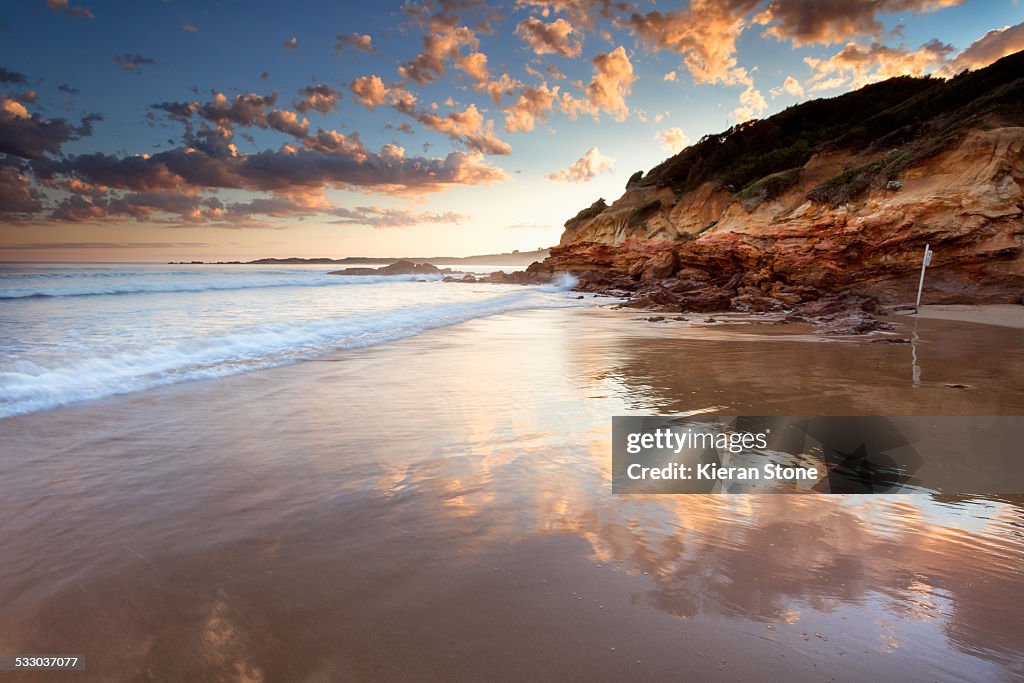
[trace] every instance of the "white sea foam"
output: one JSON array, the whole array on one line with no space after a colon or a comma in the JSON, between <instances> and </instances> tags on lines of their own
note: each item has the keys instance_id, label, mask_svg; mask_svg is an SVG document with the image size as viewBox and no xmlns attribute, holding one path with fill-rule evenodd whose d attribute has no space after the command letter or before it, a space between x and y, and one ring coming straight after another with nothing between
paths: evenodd
<instances>
[{"instance_id":1,"label":"white sea foam","mask_svg":"<svg viewBox=\"0 0 1024 683\"><path fill-rule=\"evenodd\" d=\"M562 272L557 274L551 283L540 287L541 291L558 292L563 292L572 290L578 283L578 277L566 272Z\"/></svg>"},{"instance_id":2,"label":"white sea foam","mask_svg":"<svg viewBox=\"0 0 1024 683\"><path fill-rule=\"evenodd\" d=\"M427 330L512 311L585 305L593 301L580 301L535 287L525 287L510 293L475 300L427 304L375 311L369 315L347 315L325 319L252 324L217 334L191 336L182 340L121 349L100 347L77 348L74 354L57 355L45 363L16 354L0 360L0 418L56 407L68 403L131 392L188 380L220 377L312 358L337 350L366 347L416 335ZM449 292L458 293L463 285L453 285Z\"/></svg>"}]
</instances>

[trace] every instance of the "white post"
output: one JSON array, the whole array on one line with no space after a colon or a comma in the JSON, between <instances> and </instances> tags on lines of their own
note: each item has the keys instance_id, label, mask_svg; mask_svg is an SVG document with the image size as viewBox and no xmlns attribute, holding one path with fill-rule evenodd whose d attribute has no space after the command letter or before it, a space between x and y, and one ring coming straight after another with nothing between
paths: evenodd
<instances>
[{"instance_id":1,"label":"white post","mask_svg":"<svg viewBox=\"0 0 1024 683\"><path fill-rule=\"evenodd\" d=\"M919 285L915 307L915 314L919 314L920 303L921 299L926 268L928 267L931 259L930 245L926 244L925 251L922 263Z\"/></svg>"}]
</instances>

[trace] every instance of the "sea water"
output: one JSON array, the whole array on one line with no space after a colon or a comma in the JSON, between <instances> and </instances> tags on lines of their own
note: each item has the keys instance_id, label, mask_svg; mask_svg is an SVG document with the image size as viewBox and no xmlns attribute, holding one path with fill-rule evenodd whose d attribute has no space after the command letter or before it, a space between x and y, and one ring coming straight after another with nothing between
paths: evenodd
<instances>
[{"instance_id":1,"label":"sea water","mask_svg":"<svg viewBox=\"0 0 1024 683\"><path fill-rule=\"evenodd\" d=\"M424 331L512 311L592 304L567 294L573 283L567 278L546 286L444 283L441 275L346 276L329 274L334 266L180 265L130 264L6 264L0 266L0 418L50 408L64 404L201 378L214 378L313 358L342 349L366 347L416 335Z\"/></svg>"}]
</instances>

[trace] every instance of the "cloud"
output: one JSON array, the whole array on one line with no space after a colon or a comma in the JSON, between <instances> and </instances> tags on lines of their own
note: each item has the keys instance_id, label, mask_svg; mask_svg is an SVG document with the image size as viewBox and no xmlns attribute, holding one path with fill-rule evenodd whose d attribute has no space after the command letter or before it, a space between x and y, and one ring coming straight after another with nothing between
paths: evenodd
<instances>
[{"instance_id":1,"label":"cloud","mask_svg":"<svg viewBox=\"0 0 1024 683\"><path fill-rule=\"evenodd\" d=\"M1024 23L991 30L952 58L954 47L934 39L913 50L902 47L892 47L876 42L866 45L849 42L838 52L824 60L808 57L804 59L814 72L808 82L810 91L816 92L838 88L857 88L867 84L902 75L920 76L929 73L944 77L951 77L964 70L982 68L1003 57L1024 49Z\"/></svg>"},{"instance_id":2,"label":"cloud","mask_svg":"<svg viewBox=\"0 0 1024 683\"><path fill-rule=\"evenodd\" d=\"M301 114L313 110L326 114L334 110L337 106L342 97L342 93L325 84L318 84L303 88L298 92L303 98L293 104Z\"/></svg>"},{"instance_id":3,"label":"cloud","mask_svg":"<svg viewBox=\"0 0 1024 683\"><path fill-rule=\"evenodd\" d=\"M612 171L614 159L602 156L597 147L592 147L582 157L567 168L549 174L545 177L554 182L587 182L602 173Z\"/></svg>"},{"instance_id":4,"label":"cloud","mask_svg":"<svg viewBox=\"0 0 1024 683\"><path fill-rule=\"evenodd\" d=\"M505 109L505 131L510 132L528 132L534 130L536 123L546 121L558 98L559 87L549 88L546 82L537 87L527 87L522 90L518 99L515 103Z\"/></svg>"},{"instance_id":5,"label":"cloud","mask_svg":"<svg viewBox=\"0 0 1024 683\"><path fill-rule=\"evenodd\" d=\"M48 218L55 221L72 223L87 222L96 222L106 218L111 215L105 205L100 204L95 200L77 195L73 195L60 201L51 213Z\"/></svg>"},{"instance_id":6,"label":"cloud","mask_svg":"<svg viewBox=\"0 0 1024 683\"><path fill-rule=\"evenodd\" d=\"M389 91L378 75L371 75L357 78L351 82L349 89L353 93L355 101L371 109L375 108L386 103Z\"/></svg>"},{"instance_id":7,"label":"cloud","mask_svg":"<svg viewBox=\"0 0 1024 683\"><path fill-rule=\"evenodd\" d=\"M878 43L863 45L852 42L848 43L838 52L826 60L820 60L808 57L804 60L814 71L809 83L812 92L842 87L857 88L867 84L902 75L923 75L932 69L945 63L947 56L953 52L954 47L933 40L912 51L902 47L891 47Z\"/></svg>"},{"instance_id":8,"label":"cloud","mask_svg":"<svg viewBox=\"0 0 1024 683\"><path fill-rule=\"evenodd\" d=\"M522 86L522 83L517 80L510 77L507 73L503 73L500 78L481 81L479 81L473 85L473 89L479 92L486 92L493 100L496 106L500 106L502 100L504 96L509 95L517 88Z\"/></svg>"},{"instance_id":9,"label":"cloud","mask_svg":"<svg viewBox=\"0 0 1024 683\"><path fill-rule=\"evenodd\" d=\"M28 81L25 75L19 72L13 71L0 67L0 83L3 83L15 85L27 85Z\"/></svg>"},{"instance_id":10,"label":"cloud","mask_svg":"<svg viewBox=\"0 0 1024 683\"><path fill-rule=\"evenodd\" d=\"M387 102L399 112L407 114L412 114L417 103L417 96L408 91L402 83L393 83L388 87L387 96Z\"/></svg>"},{"instance_id":11,"label":"cloud","mask_svg":"<svg viewBox=\"0 0 1024 683\"><path fill-rule=\"evenodd\" d=\"M369 153L356 132L346 136L346 135L333 130L325 130L319 129L315 135L307 136L303 141L303 145L308 149L328 153L342 153L350 156L358 162L362 163L369 157Z\"/></svg>"},{"instance_id":12,"label":"cloud","mask_svg":"<svg viewBox=\"0 0 1024 683\"><path fill-rule=\"evenodd\" d=\"M187 22L182 22L179 26L183 31L194 33L198 31L198 29L195 25L191 23L186 21Z\"/></svg>"},{"instance_id":13,"label":"cloud","mask_svg":"<svg viewBox=\"0 0 1024 683\"><path fill-rule=\"evenodd\" d=\"M540 8L544 16L553 13L563 13L575 24L584 26L592 29L599 15L608 18L612 16L612 10L613 6L611 0L516 0L516 4L527 7ZM621 2L615 5L615 9L621 10L630 6Z\"/></svg>"},{"instance_id":14,"label":"cloud","mask_svg":"<svg viewBox=\"0 0 1024 683\"><path fill-rule=\"evenodd\" d=\"M277 92L266 96L253 93L236 95L232 100L222 93L215 92L212 100L200 106L195 103L186 104L186 109L196 105L199 117L216 124L219 128L230 131L233 125L266 127L265 110L275 104L278 98Z\"/></svg>"},{"instance_id":15,"label":"cloud","mask_svg":"<svg viewBox=\"0 0 1024 683\"><path fill-rule=\"evenodd\" d=\"M308 120L299 118L295 112L280 110L273 110L268 114L266 118L268 126L273 129L278 131L301 139L306 137L308 133Z\"/></svg>"},{"instance_id":16,"label":"cloud","mask_svg":"<svg viewBox=\"0 0 1024 683\"><path fill-rule=\"evenodd\" d=\"M30 114L24 105L16 100L4 98L0 100L0 153L7 154L27 159L42 159L48 154L58 154L64 143L91 134L93 122L101 118L97 115L90 115L84 118L78 127L73 126L63 119L45 120L37 114Z\"/></svg>"},{"instance_id":17,"label":"cloud","mask_svg":"<svg viewBox=\"0 0 1024 683\"><path fill-rule=\"evenodd\" d=\"M965 0L816 0L812 3L805 0L771 0L765 9L753 18L756 23L769 25L764 34L784 40L789 40L796 46L818 43L833 44L845 41L856 35L869 35L880 37L885 28L878 18L879 14L929 12L960 4Z\"/></svg>"},{"instance_id":18,"label":"cloud","mask_svg":"<svg viewBox=\"0 0 1024 683\"><path fill-rule=\"evenodd\" d=\"M137 193L173 192L186 194L205 189L237 189L257 192L302 193L330 187L413 195L440 191L459 185L488 184L505 180L507 176L502 170L486 163L481 153L452 152L444 158L400 157L391 150L369 153L349 139L349 144L334 150L312 147L283 146L279 151L267 150L252 154L217 156L200 149L185 147L150 155L117 156L95 153L35 162L32 167L37 177L43 179L74 178L88 184Z\"/></svg>"},{"instance_id":19,"label":"cloud","mask_svg":"<svg viewBox=\"0 0 1024 683\"><path fill-rule=\"evenodd\" d=\"M582 113L592 116L597 120L601 111L612 114L617 121L623 121L630 114L625 98L630 94L635 77L631 63L623 47L619 46L610 53L599 53L593 58L594 76L584 91L587 99L578 98L567 92L561 92L560 101L562 111L572 120L576 120ZM582 89L582 83L577 81L574 86Z\"/></svg>"},{"instance_id":20,"label":"cloud","mask_svg":"<svg viewBox=\"0 0 1024 683\"><path fill-rule=\"evenodd\" d=\"M660 142L664 147L674 154L678 153L688 145L689 139L681 129L677 127L673 127L659 132L654 136L656 141Z\"/></svg>"},{"instance_id":21,"label":"cloud","mask_svg":"<svg viewBox=\"0 0 1024 683\"><path fill-rule=\"evenodd\" d=\"M440 224L457 224L467 220L466 216L452 212L437 213L433 212L425 212L417 213L407 209L384 208L376 206L364 206L353 209L340 208L331 212L340 218L337 223L341 224L362 225L377 228L408 227L427 223Z\"/></svg>"},{"instance_id":22,"label":"cloud","mask_svg":"<svg viewBox=\"0 0 1024 683\"><path fill-rule=\"evenodd\" d=\"M191 150L200 150L214 157L237 156L238 151L233 142L235 129L241 127L254 127L274 130L296 138L307 151L341 152L361 155L360 162L368 157L356 133L349 137L336 132L319 130L315 135L309 135L309 121L293 111L271 109L278 99L278 94L262 95L253 93L236 95L232 100L222 93L214 93L213 99L205 103L191 102L167 102L150 105L151 109L164 112L168 118L185 124L185 143ZM303 88L298 92L305 97L294 104L301 114L311 110L327 112L334 108L341 94L324 83ZM193 129L193 116L213 126L204 125L198 130Z\"/></svg>"},{"instance_id":23,"label":"cloud","mask_svg":"<svg viewBox=\"0 0 1024 683\"><path fill-rule=\"evenodd\" d=\"M445 74L445 62L459 58L464 47L476 50L479 44L474 32L466 26L460 26L429 34L424 37L422 51L415 59L399 67L399 74L404 78L420 84L435 82Z\"/></svg>"},{"instance_id":24,"label":"cloud","mask_svg":"<svg viewBox=\"0 0 1024 683\"><path fill-rule=\"evenodd\" d=\"M636 79L631 63L623 47L619 46L610 53L599 53L593 58L594 76L586 90L588 99L593 106L613 115L616 120L624 121L629 112L626 97L631 93L632 85Z\"/></svg>"},{"instance_id":25,"label":"cloud","mask_svg":"<svg viewBox=\"0 0 1024 683\"><path fill-rule=\"evenodd\" d=\"M46 6L52 10L77 18L94 19L94 14L88 8L80 6L71 6L68 0L46 0Z\"/></svg>"},{"instance_id":26,"label":"cloud","mask_svg":"<svg viewBox=\"0 0 1024 683\"><path fill-rule=\"evenodd\" d=\"M160 214L175 215L188 222L201 222L216 215L208 212L204 216L204 209L201 198L197 194L187 195L170 192L147 192L145 193L122 193L88 197L80 195L73 195L60 201L49 215L50 220L69 223L94 222L115 218L129 218L138 221L154 220L154 216Z\"/></svg>"},{"instance_id":27,"label":"cloud","mask_svg":"<svg viewBox=\"0 0 1024 683\"><path fill-rule=\"evenodd\" d=\"M664 74L663 81L668 82L673 82L677 80L677 72L674 70Z\"/></svg>"},{"instance_id":28,"label":"cloud","mask_svg":"<svg viewBox=\"0 0 1024 683\"><path fill-rule=\"evenodd\" d=\"M149 105L149 108L155 110L162 111L170 118L182 122L188 121L199 109L199 104L195 102L163 102Z\"/></svg>"},{"instance_id":29,"label":"cloud","mask_svg":"<svg viewBox=\"0 0 1024 683\"><path fill-rule=\"evenodd\" d=\"M771 89L770 93L773 98L778 96L784 93L792 97L801 98L805 96L805 92L803 86L792 76L787 76L782 85Z\"/></svg>"},{"instance_id":30,"label":"cloud","mask_svg":"<svg viewBox=\"0 0 1024 683\"><path fill-rule=\"evenodd\" d=\"M938 71L939 75L952 76L966 69L977 69L985 67L1003 57L1024 49L1024 22L1013 26L1005 26L988 32L965 49Z\"/></svg>"},{"instance_id":31,"label":"cloud","mask_svg":"<svg viewBox=\"0 0 1024 683\"><path fill-rule=\"evenodd\" d=\"M77 94L80 92L78 89L71 86L67 84L60 84L58 87L58 91L68 94Z\"/></svg>"},{"instance_id":32,"label":"cloud","mask_svg":"<svg viewBox=\"0 0 1024 683\"><path fill-rule=\"evenodd\" d=\"M579 56L582 50L582 40L573 41L570 37L574 32L573 26L567 21L561 18L547 24L533 16L517 24L515 32L532 50L536 55L555 54L570 58Z\"/></svg>"},{"instance_id":33,"label":"cloud","mask_svg":"<svg viewBox=\"0 0 1024 683\"><path fill-rule=\"evenodd\" d=\"M493 24L502 18L501 12L496 7L489 7L485 0L410 0L402 5L402 12L410 18L409 25L418 25L431 32L444 32L465 23L461 17L465 14L474 13L476 17L475 22L475 30L488 35L494 35Z\"/></svg>"},{"instance_id":34,"label":"cloud","mask_svg":"<svg viewBox=\"0 0 1024 683\"><path fill-rule=\"evenodd\" d=\"M797 46L815 43L836 43L861 34L880 36L885 29L878 15L902 12L928 12L958 4L964 0L772 0L759 11L759 0L693 0L685 11L634 13L623 21L650 52L671 51L680 55L685 66L698 84L750 84L743 81L736 59L737 39L751 23L765 25L764 33Z\"/></svg>"},{"instance_id":35,"label":"cloud","mask_svg":"<svg viewBox=\"0 0 1024 683\"><path fill-rule=\"evenodd\" d=\"M488 59L485 53L479 52L474 52L456 60L456 65L475 81L479 83L484 83L491 79L487 65Z\"/></svg>"},{"instance_id":36,"label":"cloud","mask_svg":"<svg viewBox=\"0 0 1024 683\"><path fill-rule=\"evenodd\" d=\"M451 112L443 117L429 112L418 112L414 114L416 119L427 128L447 135L453 140L461 143L471 150L490 155L506 155L511 153L511 146L494 135L493 128L493 121L486 121L474 103L464 110Z\"/></svg>"},{"instance_id":37,"label":"cloud","mask_svg":"<svg viewBox=\"0 0 1024 683\"><path fill-rule=\"evenodd\" d=\"M132 54L126 53L122 55L115 55L113 60L128 71L138 71L142 66L156 64L155 60L138 54Z\"/></svg>"},{"instance_id":38,"label":"cloud","mask_svg":"<svg viewBox=\"0 0 1024 683\"><path fill-rule=\"evenodd\" d=\"M14 244L2 247L3 249L22 250L99 249L107 250L112 249L153 249L172 248L176 249L208 247L210 243L198 242L47 242L45 243L26 243Z\"/></svg>"},{"instance_id":39,"label":"cloud","mask_svg":"<svg viewBox=\"0 0 1024 683\"><path fill-rule=\"evenodd\" d=\"M598 118L598 110L588 100L575 97L570 92L562 92L560 96L560 102L561 108L568 118L573 121L577 120L579 116L584 114L594 116L595 120Z\"/></svg>"},{"instance_id":40,"label":"cloud","mask_svg":"<svg viewBox=\"0 0 1024 683\"><path fill-rule=\"evenodd\" d=\"M285 49L293 50L298 48L298 43L297 38L293 36L293 37L287 40L282 44Z\"/></svg>"},{"instance_id":41,"label":"cloud","mask_svg":"<svg viewBox=\"0 0 1024 683\"><path fill-rule=\"evenodd\" d=\"M265 216L277 218L289 218L330 212L332 207L325 197L322 188L310 188L309 190L296 192L275 192L269 197L257 197L245 202L235 202L224 206L219 199L211 208L215 213L214 218L237 227L244 226L260 226L259 222L253 220L255 216Z\"/></svg>"},{"instance_id":42,"label":"cloud","mask_svg":"<svg viewBox=\"0 0 1024 683\"><path fill-rule=\"evenodd\" d=\"M347 47L350 47L368 53L372 53L376 51L376 47L372 44L372 39L370 35L366 34L350 33L352 34L337 35L334 47L336 51L340 51Z\"/></svg>"},{"instance_id":43,"label":"cloud","mask_svg":"<svg viewBox=\"0 0 1024 683\"><path fill-rule=\"evenodd\" d=\"M671 51L681 55L684 64L697 83L707 84L720 83L735 83L736 54L736 41L745 26L744 16L756 6L758 0L734 0L730 2L719 2L715 0L693 0L687 10L668 12L653 11L645 14L634 13L625 22L650 52Z\"/></svg>"},{"instance_id":44,"label":"cloud","mask_svg":"<svg viewBox=\"0 0 1024 683\"><path fill-rule=\"evenodd\" d=\"M21 102L25 104L35 104L38 100L38 96L35 90L29 90L17 96L17 99Z\"/></svg>"},{"instance_id":45,"label":"cloud","mask_svg":"<svg viewBox=\"0 0 1024 683\"><path fill-rule=\"evenodd\" d=\"M58 188L76 194L86 194L99 196L105 193L108 188L83 182L75 178L62 178L55 181L51 180L44 183L52 188Z\"/></svg>"},{"instance_id":46,"label":"cloud","mask_svg":"<svg viewBox=\"0 0 1024 683\"><path fill-rule=\"evenodd\" d=\"M740 123L757 118L763 114L767 108L767 103L760 91L751 84L749 84L740 95L740 106L733 111L733 115L736 119Z\"/></svg>"},{"instance_id":47,"label":"cloud","mask_svg":"<svg viewBox=\"0 0 1024 683\"><path fill-rule=\"evenodd\" d=\"M26 218L43 208L38 194L31 185L30 179L25 175L14 165L0 161L0 217L7 219Z\"/></svg>"},{"instance_id":48,"label":"cloud","mask_svg":"<svg viewBox=\"0 0 1024 683\"><path fill-rule=\"evenodd\" d=\"M511 153L510 145L496 137L493 130L493 121L486 121L476 105L472 104L462 111L456 111L443 115L417 109L417 98L400 83L386 85L376 74L355 79L350 85L355 101L371 109L386 104L403 114L414 118L427 128L444 134L473 151L491 155L506 155Z\"/></svg>"},{"instance_id":49,"label":"cloud","mask_svg":"<svg viewBox=\"0 0 1024 683\"><path fill-rule=\"evenodd\" d=\"M480 153L453 153L442 159L406 158L402 148L387 144L376 154L367 154L358 139L350 139L329 152L288 146L247 156L214 157L199 150L184 148L158 154L118 157L97 153L32 164L40 182L76 192L56 203L45 219L60 222L92 222L111 219L222 225L226 227L267 227L254 216L285 217L332 213L347 222L384 227L429 222L455 222L463 217L454 214L414 213L399 210L370 208L337 212L326 199L323 191L328 187L411 195L440 191L458 185L495 183L508 178L501 170L487 164ZM0 200L8 218L16 220L38 219L42 206L21 171L0 169ZM206 190L235 189L270 193L271 197L256 197L249 201L225 204L215 196L203 196ZM335 133L336 139L345 140L343 135Z\"/></svg>"}]
</instances>

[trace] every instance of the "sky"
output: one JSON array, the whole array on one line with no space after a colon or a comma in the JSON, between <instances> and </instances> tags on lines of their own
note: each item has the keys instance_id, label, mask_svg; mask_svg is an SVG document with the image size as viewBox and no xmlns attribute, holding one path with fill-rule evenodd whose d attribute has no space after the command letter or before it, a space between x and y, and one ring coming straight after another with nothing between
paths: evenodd
<instances>
[{"instance_id":1,"label":"sky","mask_svg":"<svg viewBox=\"0 0 1024 683\"><path fill-rule=\"evenodd\" d=\"M692 0L689 4L592 0L341 2L21 0L0 5L0 260L163 261L304 257L468 255L533 249L557 244L564 222L600 197L615 200L634 171L646 170L703 136L817 97L831 97L902 73L948 77L1024 49L1024 3L1020 0Z\"/></svg>"}]
</instances>

